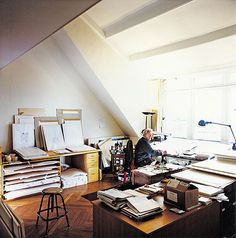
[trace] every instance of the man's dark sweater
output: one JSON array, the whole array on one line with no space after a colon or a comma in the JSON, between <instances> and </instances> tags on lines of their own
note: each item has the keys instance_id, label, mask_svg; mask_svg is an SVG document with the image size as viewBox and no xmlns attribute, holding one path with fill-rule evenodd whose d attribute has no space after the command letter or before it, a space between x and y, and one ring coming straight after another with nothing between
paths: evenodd
<instances>
[{"instance_id":1,"label":"man's dark sweater","mask_svg":"<svg viewBox=\"0 0 236 238\"><path fill-rule=\"evenodd\" d=\"M135 147L135 158L134 163L135 167L139 167L147 165L151 163L152 161L151 157L156 156L158 156L162 154L162 152L158 150L153 150L148 140L143 137L142 138L141 137Z\"/></svg>"}]
</instances>

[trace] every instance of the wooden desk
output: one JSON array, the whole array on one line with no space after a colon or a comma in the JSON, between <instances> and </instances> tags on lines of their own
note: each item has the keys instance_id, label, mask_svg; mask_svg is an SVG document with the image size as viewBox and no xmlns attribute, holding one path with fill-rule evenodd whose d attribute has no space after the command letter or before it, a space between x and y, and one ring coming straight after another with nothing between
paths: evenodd
<instances>
[{"instance_id":1,"label":"wooden desk","mask_svg":"<svg viewBox=\"0 0 236 238\"><path fill-rule=\"evenodd\" d=\"M119 238L143 238L147 237L152 238L156 237L163 238L212 238L220 237L220 207L219 203L215 202L207 206L202 206L186 213L181 215L178 215L168 210L169 206L163 204L163 208L166 209L163 213L147 221L137 222L118 212L113 210L100 202L101 201L97 200L93 202L93 224L94 238L102 238L106 237ZM163 201L163 197L158 195L157 199L161 204Z\"/></svg>"}]
</instances>

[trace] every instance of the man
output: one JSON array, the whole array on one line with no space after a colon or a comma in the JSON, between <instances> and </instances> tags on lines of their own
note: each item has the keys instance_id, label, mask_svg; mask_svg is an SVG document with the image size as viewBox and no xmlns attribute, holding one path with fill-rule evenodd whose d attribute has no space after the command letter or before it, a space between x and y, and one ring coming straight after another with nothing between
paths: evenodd
<instances>
[{"instance_id":1,"label":"man","mask_svg":"<svg viewBox=\"0 0 236 238\"><path fill-rule=\"evenodd\" d=\"M140 138L135 147L135 158L134 163L135 167L140 167L151 164L152 160L152 157L156 157L167 153L165 152L167 151L155 150L151 147L150 142L152 138L152 130L150 129L144 129L142 132L142 138Z\"/></svg>"}]
</instances>

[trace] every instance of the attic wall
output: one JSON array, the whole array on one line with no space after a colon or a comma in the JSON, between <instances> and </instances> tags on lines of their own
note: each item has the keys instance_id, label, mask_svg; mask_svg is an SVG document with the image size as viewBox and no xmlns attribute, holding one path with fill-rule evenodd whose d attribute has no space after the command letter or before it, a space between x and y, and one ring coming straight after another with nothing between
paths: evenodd
<instances>
[{"instance_id":1,"label":"attic wall","mask_svg":"<svg viewBox=\"0 0 236 238\"><path fill-rule=\"evenodd\" d=\"M121 114L123 114L127 121L127 127L121 128L125 131L128 131L130 136L135 136L139 135L144 126L144 117L141 112L149 108L149 97L147 80L144 75L140 76L137 69L133 68L127 59L123 57L108 44L105 39L102 38L87 24L80 18L78 18L66 26L64 28L68 35L96 76L105 89L119 108ZM115 114L115 110L110 109L112 114Z\"/></svg>"},{"instance_id":2,"label":"attic wall","mask_svg":"<svg viewBox=\"0 0 236 238\"><path fill-rule=\"evenodd\" d=\"M65 55L59 49L53 38L45 41L17 60L0 71L0 98L1 102L0 107L0 144L3 148L3 152L11 149L12 141L10 125L13 120L13 114L17 114L17 108L22 107L32 107L45 108L48 116L54 116L56 112L56 108L77 108L82 109L82 118L84 138L119 135L123 135L123 131L119 127L111 115L107 110L91 91Z\"/></svg>"}]
</instances>

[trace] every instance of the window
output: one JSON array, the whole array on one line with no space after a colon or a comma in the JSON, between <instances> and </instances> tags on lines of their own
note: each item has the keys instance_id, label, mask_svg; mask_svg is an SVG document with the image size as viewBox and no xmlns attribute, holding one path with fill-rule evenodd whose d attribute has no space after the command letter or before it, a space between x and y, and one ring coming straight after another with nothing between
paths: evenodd
<instances>
[{"instance_id":1,"label":"window","mask_svg":"<svg viewBox=\"0 0 236 238\"><path fill-rule=\"evenodd\" d=\"M236 133L236 68L232 69L220 70L212 72L207 72L189 75L184 77L178 77L178 79L171 79L163 81L163 89L161 101L162 101L162 120L161 124L162 132L167 133L171 133L174 137L178 137L192 139L198 139L215 141L230 142L234 141L232 134L229 129L223 126L220 126L208 124L207 126L203 127L198 126L198 121L202 119L208 121L230 124Z\"/></svg>"}]
</instances>

